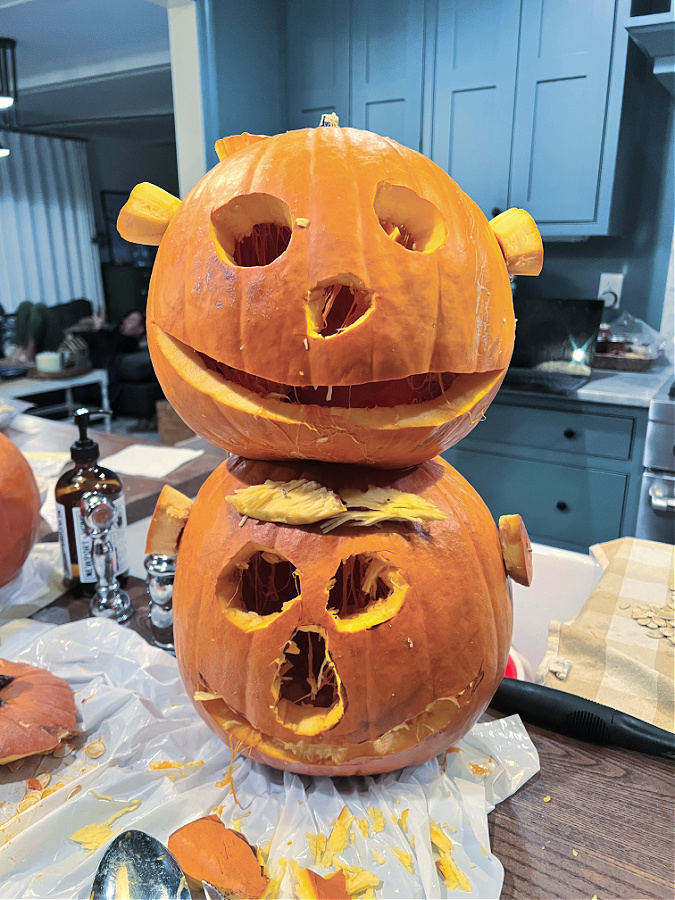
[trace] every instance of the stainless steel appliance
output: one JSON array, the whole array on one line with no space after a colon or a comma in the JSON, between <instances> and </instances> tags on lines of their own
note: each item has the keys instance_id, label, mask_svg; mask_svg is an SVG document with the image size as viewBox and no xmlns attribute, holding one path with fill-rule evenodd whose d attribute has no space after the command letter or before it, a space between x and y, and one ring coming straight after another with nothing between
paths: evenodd
<instances>
[{"instance_id":1,"label":"stainless steel appliance","mask_svg":"<svg viewBox=\"0 0 675 900\"><path fill-rule=\"evenodd\" d=\"M636 532L636 537L667 543L675 543L675 381L660 390L652 400L650 404L644 458L644 466Z\"/></svg>"}]
</instances>

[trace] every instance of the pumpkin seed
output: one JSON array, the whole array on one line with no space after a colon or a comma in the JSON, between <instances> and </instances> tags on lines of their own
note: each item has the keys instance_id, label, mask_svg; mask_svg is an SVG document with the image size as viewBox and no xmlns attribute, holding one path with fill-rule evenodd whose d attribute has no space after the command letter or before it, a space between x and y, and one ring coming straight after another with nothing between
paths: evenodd
<instances>
[{"instance_id":1,"label":"pumpkin seed","mask_svg":"<svg viewBox=\"0 0 675 900\"><path fill-rule=\"evenodd\" d=\"M98 740L88 744L84 749L84 753L90 758L94 759L98 758L104 754L106 750L105 746L102 741Z\"/></svg>"},{"instance_id":2,"label":"pumpkin seed","mask_svg":"<svg viewBox=\"0 0 675 900\"><path fill-rule=\"evenodd\" d=\"M32 791L27 794L24 797L17 806L17 812L21 813L38 803L42 798L42 791Z\"/></svg>"}]
</instances>

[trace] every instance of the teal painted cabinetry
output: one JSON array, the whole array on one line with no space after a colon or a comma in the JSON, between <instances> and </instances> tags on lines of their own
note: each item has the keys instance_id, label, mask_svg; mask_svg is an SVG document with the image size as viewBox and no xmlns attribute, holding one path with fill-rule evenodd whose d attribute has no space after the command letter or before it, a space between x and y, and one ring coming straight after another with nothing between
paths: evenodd
<instances>
[{"instance_id":1,"label":"teal painted cabinetry","mask_svg":"<svg viewBox=\"0 0 675 900\"><path fill-rule=\"evenodd\" d=\"M250 0L246 5L229 0L198 0L206 130L209 145L218 137L243 130L272 134L287 128L316 127L323 112L337 111L341 124L375 131L425 153L448 171L490 218L496 209L519 205L533 214L544 238L580 238L613 233L615 225L613 198L628 38L624 26L631 0L344 0L338 4L332 0Z\"/></svg>"},{"instance_id":2,"label":"teal painted cabinetry","mask_svg":"<svg viewBox=\"0 0 675 900\"><path fill-rule=\"evenodd\" d=\"M606 405L556 398L548 399L502 392L488 410L484 420L457 446L442 454L480 493L497 521L500 516L516 513L522 515L532 541L586 553L590 545L635 533L647 417L647 409Z\"/></svg>"},{"instance_id":3,"label":"teal painted cabinetry","mask_svg":"<svg viewBox=\"0 0 675 900\"><path fill-rule=\"evenodd\" d=\"M352 126L387 136L415 150L421 150L422 102L424 46L424 3L419 0L370 0L354 3L352 13L352 65L351 74Z\"/></svg>"},{"instance_id":4,"label":"teal painted cabinetry","mask_svg":"<svg viewBox=\"0 0 675 900\"><path fill-rule=\"evenodd\" d=\"M494 207L504 211L508 204L520 15L520 0L439 0L434 83L435 91L430 154L432 159L445 169L481 208L488 217L492 217Z\"/></svg>"},{"instance_id":5,"label":"teal painted cabinetry","mask_svg":"<svg viewBox=\"0 0 675 900\"><path fill-rule=\"evenodd\" d=\"M372 0L335 3L330 0L289 0L287 11L287 76L289 107L289 128L316 127L323 112L337 112L342 126L348 125L382 134L416 150L421 149L425 14L425 3L418 0Z\"/></svg>"},{"instance_id":6,"label":"teal painted cabinetry","mask_svg":"<svg viewBox=\"0 0 675 900\"><path fill-rule=\"evenodd\" d=\"M524 207L533 215L544 238L610 234L613 228L612 205L627 43L623 21L629 9L628 0L585 0L581 2L559 0L438 0L437 38L434 59L433 115L423 147L479 203L485 214L492 217L495 208Z\"/></svg>"},{"instance_id":7,"label":"teal painted cabinetry","mask_svg":"<svg viewBox=\"0 0 675 900\"><path fill-rule=\"evenodd\" d=\"M289 0L287 9L286 36L289 129L295 129L318 126L323 113L337 112L342 125L350 124L349 72L350 68L350 42L349 38L350 4L348 0L336 4L333 0Z\"/></svg>"}]
</instances>

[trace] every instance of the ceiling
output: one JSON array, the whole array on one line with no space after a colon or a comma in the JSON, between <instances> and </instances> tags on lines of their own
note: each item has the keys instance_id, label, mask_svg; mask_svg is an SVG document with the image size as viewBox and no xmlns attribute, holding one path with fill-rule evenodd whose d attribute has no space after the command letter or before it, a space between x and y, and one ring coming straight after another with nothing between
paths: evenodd
<instances>
[{"instance_id":1,"label":"ceiling","mask_svg":"<svg viewBox=\"0 0 675 900\"><path fill-rule=\"evenodd\" d=\"M0 36L16 39L16 61L19 98L16 110L17 126L74 137L92 138L113 137L154 142L174 141L174 132L168 23L166 0L0 0Z\"/></svg>"}]
</instances>

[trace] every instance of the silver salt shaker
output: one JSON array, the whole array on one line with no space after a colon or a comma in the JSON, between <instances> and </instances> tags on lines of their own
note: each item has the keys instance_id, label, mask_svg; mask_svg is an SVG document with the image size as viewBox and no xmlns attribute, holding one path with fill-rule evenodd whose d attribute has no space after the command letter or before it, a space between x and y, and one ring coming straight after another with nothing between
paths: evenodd
<instances>
[{"instance_id":1,"label":"silver salt shaker","mask_svg":"<svg viewBox=\"0 0 675 900\"><path fill-rule=\"evenodd\" d=\"M146 577L149 597L149 617L154 645L174 653L173 617L172 601L173 597L173 588L177 557L159 554L148 554L145 559L144 564L147 573Z\"/></svg>"},{"instance_id":2,"label":"silver salt shaker","mask_svg":"<svg viewBox=\"0 0 675 900\"><path fill-rule=\"evenodd\" d=\"M97 584L95 592L90 601L90 611L93 616L109 618L121 623L129 619L135 612L127 593L120 588L115 572L115 548L110 538L110 533L119 523L120 515L111 500L104 495L96 492L87 492L81 497L80 508L87 533L92 542L91 549L92 563L97 576Z\"/></svg>"}]
</instances>

